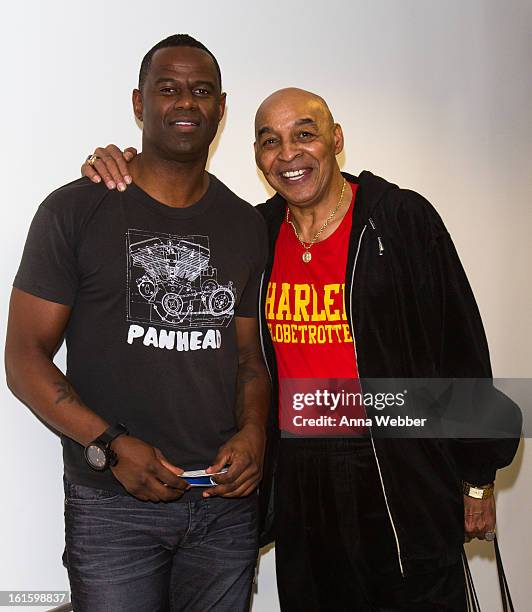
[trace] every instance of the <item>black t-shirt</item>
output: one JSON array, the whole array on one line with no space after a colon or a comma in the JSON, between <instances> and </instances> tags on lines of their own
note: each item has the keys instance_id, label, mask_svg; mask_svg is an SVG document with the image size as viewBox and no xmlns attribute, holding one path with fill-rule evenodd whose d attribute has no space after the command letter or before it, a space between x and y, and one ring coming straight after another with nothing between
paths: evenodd
<instances>
[{"instance_id":1,"label":"black t-shirt","mask_svg":"<svg viewBox=\"0 0 532 612\"><path fill-rule=\"evenodd\" d=\"M260 215L211 174L209 188L202 199L188 208L171 208L155 200L133 183L123 194L82 178L56 190L42 203L33 219L14 286L40 298L73 307L65 335L67 350L67 377L84 402L111 424L123 422L132 434L159 448L172 463L185 469L204 468L212 462L219 447L235 433L234 401L238 358L234 316L257 317L258 289L266 257L266 229ZM125 492L109 470L101 474L90 469L83 458L83 447L64 435L62 441L66 477L74 483Z\"/></svg>"}]
</instances>

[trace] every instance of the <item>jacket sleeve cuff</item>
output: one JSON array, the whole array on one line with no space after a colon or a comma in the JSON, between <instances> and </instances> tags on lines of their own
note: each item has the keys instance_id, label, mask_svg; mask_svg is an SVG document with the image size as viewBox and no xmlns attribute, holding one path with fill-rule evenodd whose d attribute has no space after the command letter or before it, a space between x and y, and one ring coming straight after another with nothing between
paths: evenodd
<instances>
[{"instance_id":1,"label":"jacket sleeve cuff","mask_svg":"<svg viewBox=\"0 0 532 612\"><path fill-rule=\"evenodd\" d=\"M496 473L496 469L485 466L465 466L460 471L460 478L464 481L474 485L481 485L488 484L495 481Z\"/></svg>"}]
</instances>

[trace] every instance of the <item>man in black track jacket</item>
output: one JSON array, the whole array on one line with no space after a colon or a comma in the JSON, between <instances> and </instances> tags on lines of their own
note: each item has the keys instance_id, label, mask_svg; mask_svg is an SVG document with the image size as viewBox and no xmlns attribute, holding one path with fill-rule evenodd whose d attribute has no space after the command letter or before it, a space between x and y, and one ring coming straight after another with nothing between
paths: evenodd
<instances>
[{"instance_id":1,"label":"man in black track jacket","mask_svg":"<svg viewBox=\"0 0 532 612\"><path fill-rule=\"evenodd\" d=\"M369 441L338 439L297 439L280 436L277 405L271 411L269 443L260 497L263 521L262 545L275 538L279 591L283 610L342 610L355 609L462 610L466 607L460 558L464 537L464 503L466 537L491 538L495 523L495 505L491 487L497 469L511 463L519 439L416 439L371 437ZM491 379L491 370L487 343L477 305L451 239L439 215L423 197L365 171L357 177L339 171L335 158L344 144L341 131L321 98L295 88L273 93L259 108L256 118L256 161L277 195L258 207L269 228L270 257L262 283L261 312L263 331L264 349L274 385L273 398L279 398L278 381L284 378L277 368L285 340L276 332L276 308L271 309L273 272L278 285L282 285L284 270L290 282L292 267L281 262L290 256L288 242L281 246L283 227L303 254L341 233L346 215L351 215L345 270L345 313L353 340L359 377L363 379ZM521 422L517 406L490 386L490 391L481 395L518 434ZM357 188L353 206L340 208L315 243L314 236L332 214L342 180ZM349 488L342 481L346 472L355 475ZM358 513L357 520L345 520L345 514ZM314 264L314 257L299 268ZM475 405L477 412L489 406ZM308 353L312 346L300 345Z\"/></svg>"}]
</instances>

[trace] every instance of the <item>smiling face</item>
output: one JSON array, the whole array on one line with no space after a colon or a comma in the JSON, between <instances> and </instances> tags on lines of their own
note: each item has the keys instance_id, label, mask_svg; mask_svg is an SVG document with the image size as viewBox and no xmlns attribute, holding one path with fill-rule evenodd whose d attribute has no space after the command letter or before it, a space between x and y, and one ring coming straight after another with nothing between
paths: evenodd
<instances>
[{"instance_id":1,"label":"smiling face","mask_svg":"<svg viewBox=\"0 0 532 612\"><path fill-rule=\"evenodd\" d=\"M218 76L213 60L205 51L193 47L179 46L160 49L154 53L142 91L134 90L133 95L134 110L137 118L143 122L143 151L157 154L164 159L179 161L192 161L207 158L209 146L215 136L225 108L225 94L221 93Z\"/></svg>"},{"instance_id":2,"label":"smiling face","mask_svg":"<svg viewBox=\"0 0 532 612\"><path fill-rule=\"evenodd\" d=\"M256 162L268 182L288 203L298 207L317 205L327 200L331 191L341 178L336 156L343 149L343 136L340 126L334 123L328 107L322 99L315 95L299 89L285 89L274 93L262 103L257 112L255 124L255 154Z\"/></svg>"}]
</instances>

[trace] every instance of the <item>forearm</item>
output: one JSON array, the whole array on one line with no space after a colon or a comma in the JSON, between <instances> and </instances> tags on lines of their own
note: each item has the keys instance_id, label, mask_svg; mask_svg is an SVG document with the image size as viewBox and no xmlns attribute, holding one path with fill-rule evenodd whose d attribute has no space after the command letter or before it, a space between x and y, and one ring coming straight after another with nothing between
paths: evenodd
<instances>
[{"instance_id":1,"label":"forearm","mask_svg":"<svg viewBox=\"0 0 532 612\"><path fill-rule=\"evenodd\" d=\"M204 497L219 495L230 497L248 496L257 486L262 476L262 465L266 440L266 426L269 406L270 388L269 376L261 358L254 351L249 358L243 358L241 353L237 376L235 414L239 431L225 444L220 449L213 463L208 469L210 473L216 474L224 467L230 466L225 474L214 477L218 484L204 492Z\"/></svg>"},{"instance_id":2,"label":"forearm","mask_svg":"<svg viewBox=\"0 0 532 612\"><path fill-rule=\"evenodd\" d=\"M240 362L238 368L237 379L235 412L238 429L241 430L249 426L255 426L265 433L269 407L270 397L270 383L268 374L261 357L254 357Z\"/></svg>"},{"instance_id":3,"label":"forearm","mask_svg":"<svg viewBox=\"0 0 532 612\"><path fill-rule=\"evenodd\" d=\"M6 373L8 386L15 395L27 405L50 426L72 439L85 446L100 435L110 425L85 405L64 375L54 364L51 358L40 349L24 350L8 349L6 353Z\"/></svg>"}]
</instances>

